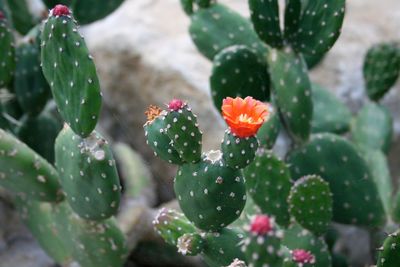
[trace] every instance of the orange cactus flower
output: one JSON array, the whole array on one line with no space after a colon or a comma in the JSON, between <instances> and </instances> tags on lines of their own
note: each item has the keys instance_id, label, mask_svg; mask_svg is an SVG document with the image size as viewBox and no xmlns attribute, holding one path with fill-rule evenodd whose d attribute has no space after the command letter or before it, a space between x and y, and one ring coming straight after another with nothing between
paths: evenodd
<instances>
[{"instance_id":1,"label":"orange cactus flower","mask_svg":"<svg viewBox=\"0 0 400 267\"><path fill-rule=\"evenodd\" d=\"M222 110L222 114L225 120L229 126L232 133L241 138L249 137L255 135L261 126L268 117L270 113L268 105L256 100L251 97L247 97L243 99L239 97L234 98L228 97L223 100Z\"/></svg>"}]
</instances>

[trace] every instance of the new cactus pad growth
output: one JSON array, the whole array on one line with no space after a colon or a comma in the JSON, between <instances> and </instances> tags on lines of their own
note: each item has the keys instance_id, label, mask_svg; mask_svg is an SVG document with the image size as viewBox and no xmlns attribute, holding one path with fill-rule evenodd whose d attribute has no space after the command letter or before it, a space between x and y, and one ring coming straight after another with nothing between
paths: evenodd
<instances>
[{"instance_id":1,"label":"new cactus pad growth","mask_svg":"<svg viewBox=\"0 0 400 267\"><path fill-rule=\"evenodd\" d=\"M71 12L66 6L58 5L50 11L50 15L45 23L41 37L42 41L41 58L44 75L49 83L60 113L65 121L69 124L76 134L86 137L93 131L96 126L101 106L100 86L94 63L83 38L78 31L78 26L74 20Z\"/></svg>"}]
</instances>

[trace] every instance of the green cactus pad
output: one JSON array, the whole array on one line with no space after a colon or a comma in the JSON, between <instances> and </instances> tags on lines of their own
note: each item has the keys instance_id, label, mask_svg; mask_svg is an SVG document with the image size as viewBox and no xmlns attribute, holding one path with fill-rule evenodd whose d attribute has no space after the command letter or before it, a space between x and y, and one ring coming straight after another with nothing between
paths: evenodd
<instances>
[{"instance_id":1,"label":"green cactus pad","mask_svg":"<svg viewBox=\"0 0 400 267\"><path fill-rule=\"evenodd\" d=\"M182 107L176 110L171 110L165 115L166 133L171 140L171 144L179 154L182 160L189 163L194 163L199 161L201 157L202 143L202 134L198 126L197 117L185 103Z\"/></svg>"},{"instance_id":2,"label":"green cactus pad","mask_svg":"<svg viewBox=\"0 0 400 267\"><path fill-rule=\"evenodd\" d=\"M192 15L193 13L193 0L180 0L181 6L184 11L187 15Z\"/></svg>"},{"instance_id":3,"label":"green cactus pad","mask_svg":"<svg viewBox=\"0 0 400 267\"><path fill-rule=\"evenodd\" d=\"M284 17L284 34L286 39L289 39L295 35L298 29L299 25L299 21L302 10L302 1L300 0L287 0L286 3Z\"/></svg>"},{"instance_id":4,"label":"green cactus pad","mask_svg":"<svg viewBox=\"0 0 400 267\"><path fill-rule=\"evenodd\" d=\"M148 121L144 126L145 134L146 138L146 142L153 150L155 155L166 161L170 163L177 164L183 164L183 162L175 148L171 144L171 140L166 133L167 124L165 120L165 112L164 112L152 120Z\"/></svg>"},{"instance_id":5,"label":"green cactus pad","mask_svg":"<svg viewBox=\"0 0 400 267\"><path fill-rule=\"evenodd\" d=\"M153 223L155 230L164 240L166 242L171 245L177 246L178 242L178 238L185 234L196 233L197 231L195 227L185 216L185 215L172 209L162 208L154 219Z\"/></svg>"},{"instance_id":6,"label":"green cactus pad","mask_svg":"<svg viewBox=\"0 0 400 267\"><path fill-rule=\"evenodd\" d=\"M339 100L335 95L324 88L317 84L313 83L312 86L313 115L312 124L312 132L315 133L330 132L339 134L347 132L350 128L350 124L352 115L348 107Z\"/></svg>"},{"instance_id":7,"label":"green cactus pad","mask_svg":"<svg viewBox=\"0 0 400 267\"><path fill-rule=\"evenodd\" d=\"M266 43L271 46L277 48L281 48L283 45L283 38L280 26L279 13L279 9L278 0L271 0L267 1L261 0L249 0L249 6L251 15L251 19L254 26L255 30L260 38Z\"/></svg>"},{"instance_id":8,"label":"green cactus pad","mask_svg":"<svg viewBox=\"0 0 400 267\"><path fill-rule=\"evenodd\" d=\"M21 217L24 223L38 242L43 250L59 264L66 265L68 263L73 261L72 253L72 247L67 247L64 242L67 237L65 230L57 227L54 216L54 207L52 204L24 199L17 197L14 202Z\"/></svg>"},{"instance_id":9,"label":"green cactus pad","mask_svg":"<svg viewBox=\"0 0 400 267\"><path fill-rule=\"evenodd\" d=\"M24 0L7 0L8 6L11 12L12 19L13 23L13 27L20 33L23 35L27 34L31 28L33 28L37 22L29 10L28 1Z\"/></svg>"},{"instance_id":10,"label":"green cactus pad","mask_svg":"<svg viewBox=\"0 0 400 267\"><path fill-rule=\"evenodd\" d=\"M227 97L234 97L238 96L242 97L251 96L256 99L261 101L265 101L269 99L270 91L270 82L267 70L266 62L261 62L257 54L247 47L242 45L234 45L226 48L216 55L213 61L213 65L212 74L210 78L211 92L213 98L214 104L218 110L221 110L223 99Z\"/></svg>"},{"instance_id":11,"label":"green cactus pad","mask_svg":"<svg viewBox=\"0 0 400 267\"><path fill-rule=\"evenodd\" d=\"M213 60L214 56L224 49L233 45L244 45L254 50L255 53L261 58L265 58L268 51L266 47L254 31L250 22L239 14L225 6L220 4L213 4L211 7L199 10L193 14L189 31L193 41L200 52L206 57L211 60Z\"/></svg>"},{"instance_id":12,"label":"green cactus pad","mask_svg":"<svg viewBox=\"0 0 400 267\"><path fill-rule=\"evenodd\" d=\"M224 138L221 145L221 150L223 154L223 158L227 166L236 169L241 169L245 167L251 163L255 159L255 154L258 148L258 142L257 138L253 136L251 137L241 138L230 132L230 130L226 130Z\"/></svg>"},{"instance_id":13,"label":"green cactus pad","mask_svg":"<svg viewBox=\"0 0 400 267\"><path fill-rule=\"evenodd\" d=\"M310 55L322 55L328 51L333 46L340 34L345 12L345 0L332 1L328 0L323 0L319 1L301 1L303 6L302 11L299 17L296 31L291 30L287 35L289 41L294 49L298 52Z\"/></svg>"},{"instance_id":14,"label":"green cactus pad","mask_svg":"<svg viewBox=\"0 0 400 267\"><path fill-rule=\"evenodd\" d=\"M311 265L304 265L304 267L331 267L331 257L327 246L322 237L317 237L307 230L296 224L294 224L288 229L284 233L282 245L286 247L291 251L298 249L302 249L311 253L315 258L315 263ZM285 261L292 261L291 257L285 259ZM291 265L284 265L285 267Z\"/></svg>"},{"instance_id":15,"label":"green cactus pad","mask_svg":"<svg viewBox=\"0 0 400 267\"><path fill-rule=\"evenodd\" d=\"M86 137L93 131L96 126L101 106L100 86L94 63L90 55L83 38L80 34L74 21L71 15L67 15L55 16L54 9L50 12L50 16L45 23L42 35L42 51L41 58L44 75L51 87L52 92L60 113L76 134Z\"/></svg>"},{"instance_id":16,"label":"green cactus pad","mask_svg":"<svg viewBox=\"0 0 400 267\"><path fill-rule=\"evenodd\" d=\"M328 183L318 176L313 175L311 176L306 176L296 181L290 192L288 199L290 213L301 226L318 236L326 232L332 218L332 197Z\"/></svg>"},{"instance_id":17,"label":"green cactus pad","mask_svg":"<svg viewBox=\"0 0 400 267\"><path fill-rule=\"evenodd\" d=\"M280 132L281 126L278 110L275 107L270 105L269 108L269 116L268 120L265 121L258 131L256 136L259 141L259 145L263 148L268 150L273 148Z\"/></svg>"},{"instance_id":18,"label":"green cactus pad","mask_svg":"<svg viewBox=\"0 0 400 267\"><path fill-rule=\"evenodd\" d=\"M391 145L393 134L393 120L389 111L384 107L374 103L368 103L360 110L356 117L352 126L352 140L357 144L365 146L382 151L388 153Z\"/></svg>"},{"instance_id":19,"label":"green cactus pad","mask_svg":"<svg viewBox=\"0 0 400 267\"><path fill-rule=\"evenodd\" d=\"M103 220L113 215L118 211L120 199L120 192L121 188L113 156L108 143L98 133L94 132L88 137L84 139L77 135L67 126L60 132L56 140L55 150L56 166L59 171L61 184L66 193L68 202L76 213L83 218L91 220Z\"/></svg>"},{"instance_id":20,"label":"green cactus pad","mask_svg":"<svg viewBox=\"0 0 400 267\"><path fill-rule=\"evenodd\" d=\"M395 83L400 74L400 48L398 44L392 43L380 43L370 48L365 56L363 70L364 78L366 86L366 90L369 98L376 101L383 97Z\"/></svg>"},{"instance_id":21,"label":"green cactus pad","mask_svg":"<svg viewBox=\"0 0 400 267\"><path fill-rule=\"evenodd\" d=\"M314 135L309 143L291 152L288 157L288 161L291 170L292 178L297 179L303 176L311 174L319 175L329 183L331 191L333 194L333 220L340 223L374 227L382 225L385 220L385 216L383 206L375 183L368 166L355 147L349 142L343 138L333 134L326 133Z\"/></svg>"},{"instance_id":22,"label":"green cactus pad","mask_svg":"<svg viewBox=\"0 0 400 267\"><path fill-rule=\"evenodd\" d=\"M399 265L400 259L400 232L397 232L392 234L385 240L378 257L377 266L378 267L396 267Z\"/></svg>"},{"instance_id":23,"label":"green cactus pad","mask_svg":"<svg viewBox=\"0 0 400 267\"><path fill-rule=\"evenodd\" d=\"M277 158L270 152L259 150L253 163L248 166L243 172L246 180L246 187L253 200L260 208L263 213L269 214L274 216L278 224L284 226L288 226L290 217L288 211L288 206L287 199L292 185L290 179L290 173L285 163Z\"/></svg>"},{"instance_id":24,"label":"green cactus pad","mask_svg":"<svg viewBox=\"0 0 400 267\"><path fill-rule=\"evenodd\" d=\"M0 88L7 86L10 82L12 80L15 68L15 54L14 39L13 34L10 29L8 23L5 18L0 18L0 51L2 51L0 54Z\"/></svg>"},{"instance_id":25,"label":"green cactus pad","mask_svg":"<svg viewBox=\"0 0 400 267\"><path fill-rule=\"evenodd\" d=\"M62 127L58 120L54 118L51 114L47 113L43 113L36 117L25 117L21 120L21 124L16 131L18 138L43 157L50 163L54 163L54 146L56 138Z\"/></svg>"},{"instance_id":26,"label":"green cactus pad","mask_svg":"<svg viewBox=\"0 0 400 267\"><path fill-rule=\"evenodd\" d=\"M14 83L14 88L18 102L25 113L28 113L34 116L40 113L43 109L51 95L50 87L42 73L40 65L40 51L39 44L32 39L26 43L22 44L17 48L16 53L17 62Z\"/></svg>"},{"instance_id":27,"label":"green cactus pad","mask_svg":"<svg viewBox=\"0 0 400 267\"><path fill-rule=\"evenodd\" d=\"M12 135L0 129L0 185L16 193L19 193L33 199L49 202L53 202L63 200L63 195L58 180L58 175L56 171L46 160L42 158L27 146Z\"/></svg>"},{"instance_id":28,"label":"green cactus pad","mask_svg":"<svg viewBox=\"0 0 400 267\"><path fill-rule=\"evenodd\" d=\"M194 256L199 254L203 252L205 246L205 242L201 236L197 233L187 233L178 238L177 242L178 252L184 255L190 256Z\"/></svg>"},{"instance_id":29,"label":"green cactus pad","mask_svg":"<svg viewBox=\"0 0 400 267\"><path fill-rule=\"evenodd\" d=\"M205 247L203 251L203 258L207 264L211 267L223 267L227 266L236 259L243 260L245 259L245 255L243 253L240 248L240 243L242 242L244 234L236 230L225 228L219 232L211 233L206 233L204 238L205 242Z\"/></svg>"},{"instance_id":30,"label":"green cactus pad","mask_svg":"<svg viewBox=\"0 0 400 267\"><path fill-rule=\"evenodd\" d=\"M57 227L56 230L63 235L65 246L72 250L73 259L83 267L97 267L101 266L108 267L122 267L125 263L128 252L123 234L117 226L114 220L110 219L101 222L87 221L80 218L72 211L68 204L64 203L54 206L52 213L54 217L54 221Z\"/></svg>"},{"instance_id":31,"label":"green cactus pad","mask_svg":"<svg viewBox=\"0 0 400 267\"><path fill-rule=\"evenodd\" d=\"M202 230L209 230L216 231L228 225L237 219L240 215L244 207L246 199L245 185L240 171L227 167L221 158L221 152L217 151L210 151L201 161L195 164L185 164L181 166L175 179L174 187L180 206L186 217Z\"/></svg>"},{"instance_id":32,"label":"green cactus pad","mask_svg":"<svg viewBox=\"0 0 400 267\"><path fill-rule=\"evenodd\" d=\"M93 22L104 18L113 12L122 4L124 0L108 0L104 3L100 5L98 4L98 0L74 0L73 4L70 6L73 11L75 17L80 24L88 24Z\"/></svg>"},{"instance_id":33,"label":"green cactus pad","mask_svg":"<svg viewBox=\"0 0 400 267\"><path fill-rule=\"evenodd\" d=\"M365 147L359 147L361 154L364 159L369 167L371 171L372 176L377 186L378 192L382 201L386 214L390 214L391 206L391 199L393 191L392 179L389 168L387 159L383 152L369 148Z\"/></svg>"},{"instance_id":34,"label":"green cactus pad","mask_svg":"<svg viewBox=\"0 0 400 267\"><path fill-rule=\"evenodd\" d=\"M268 57L268 60L270 68L271 79L276 96L277 105L283 116L284 121L289 132L294 139L299 142L306 141L309 137L311 129L311 121L313 113L313 105L311 95L311 84L307 72L307 68L301 56L297 56L290 52L284 52L276 50L272 50Z\"/></svg>"}]
</instances>

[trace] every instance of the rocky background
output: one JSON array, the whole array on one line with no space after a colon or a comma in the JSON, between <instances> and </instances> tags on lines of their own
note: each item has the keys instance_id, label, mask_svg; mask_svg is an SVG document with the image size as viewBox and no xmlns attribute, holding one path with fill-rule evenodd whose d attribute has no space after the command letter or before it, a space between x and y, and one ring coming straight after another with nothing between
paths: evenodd
<instances>
[{"instance_id":1,"label":"rocky background","mask_svg":"<svg viewBox=\"0 0 400 267\"><path fill-rule=\"evenodd\" d=\"M180 8L179 0L126 0L122 7L106 19L88 26L82 29L96 62L101 80L104 97L104 106L101 127L115 140L127 142L144 156L157 180L159 201L163 202L174 198L170 187L173 175L173 170L153 156L146 146L142 126L145 121L144 111L149 104L163 105L175 96L187 100L199 116L200 126L204 133L204 149L216 149L223 135L223 123L213 106L209 94L208 78L211 72L211 63L197 52L187 32L189 19ZM371 45L381 41L400 40L400 0L348 0L347 5L347 12L341 37L324 61L311 73L312 80L332 90L356 112L362 102L366 100L361 72L364 53ZM40 249L20 223L9 202L5 198L0 200L0 267L48 267L55 265ZM400 153L400 83L386 97L383 102L391 110L395 120L395 140L390 155L391 170L395 181L399 181L400 169L399 159ZM353 266L362 266L367 262L368 246L360 245L369 243L368 237L361 229L345 228L346 240L340 244L345 251L352 247ZM220 0L246 16L248 12L246 0Z\"/></svg>"}]
</instances>

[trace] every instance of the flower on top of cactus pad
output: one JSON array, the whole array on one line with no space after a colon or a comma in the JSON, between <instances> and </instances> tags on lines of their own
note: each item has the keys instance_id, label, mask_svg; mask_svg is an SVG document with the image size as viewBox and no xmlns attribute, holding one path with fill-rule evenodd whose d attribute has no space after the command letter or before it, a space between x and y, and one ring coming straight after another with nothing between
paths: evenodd
<instances>
[{"instance_id":1,"label":"flower on top of cactus pad","mask_svg":"<svg viewBox=\"0 0 400 267\"><path fill-rule=\"evenodd\" d=\"M145 114L147 117L147 121L150 122L154 120L156 118L162 113L162 109L154 105L150 105L146 111L145 110Z\"/></svg>"},{"instance_id":2,"label":"flower on top of cactus pad","mask_svg":"<svg viewBox=\"0 0 400 267\"><path fill-rule=\"evenodd\" d=\"M264 235L272 231L273 229L273 222L271 218L266 215L256 215L253 219L250 225L250 232L251 232L258 235Z\"/></svg>"},{"instance_id":3,"label":"flower on top of cactus pad","mask_svg":"<svg viewBox=\"0 0 400 267\"><path fill-rule=\"evenodd\" d=\"M69 16L71 14L70 10L67 6L59 4L57 5L52 9L51 14L51 15L56 16Z\"/></svg>"},{"instance_id":4,"label":"flower on top of cactus pad","mask_svg":"<svg viewBox=\"0 0 400 267\"><path fill-rule=\"evenodd\" d=\"M294 261L300 264L314 264L315 262L315 256L310 252L303 249L296 249L291 252L293 261Z\"/></svg>"},{"instance_id":5,"label":"flower on top of cactus pad","mask_svg":"<svg viewBox=\"0 0 400 267\"><path fill-rule=\"evenodd\" d=\"M185 103L180 99L174 99L170 101L168 105L168 108L173 111L178 111L178 110L183 108L185 105Z\"/></svg>"},{"instance_id":6,"label":"flower on top of cactus pad","mask_svg":"<svg viewBox=\"0 0 400 267\"><path fill-rule=\"evenodd\" d=\"M255 135L260 127L261 127L265 120L267 120L270 113L268 105L251 97L247 97L243 99L239 97L234 98L228 97L223 100L222 110L222 114L229 127L232 133L241 138L249 137Z\"/></svg>"}]
</instances>

